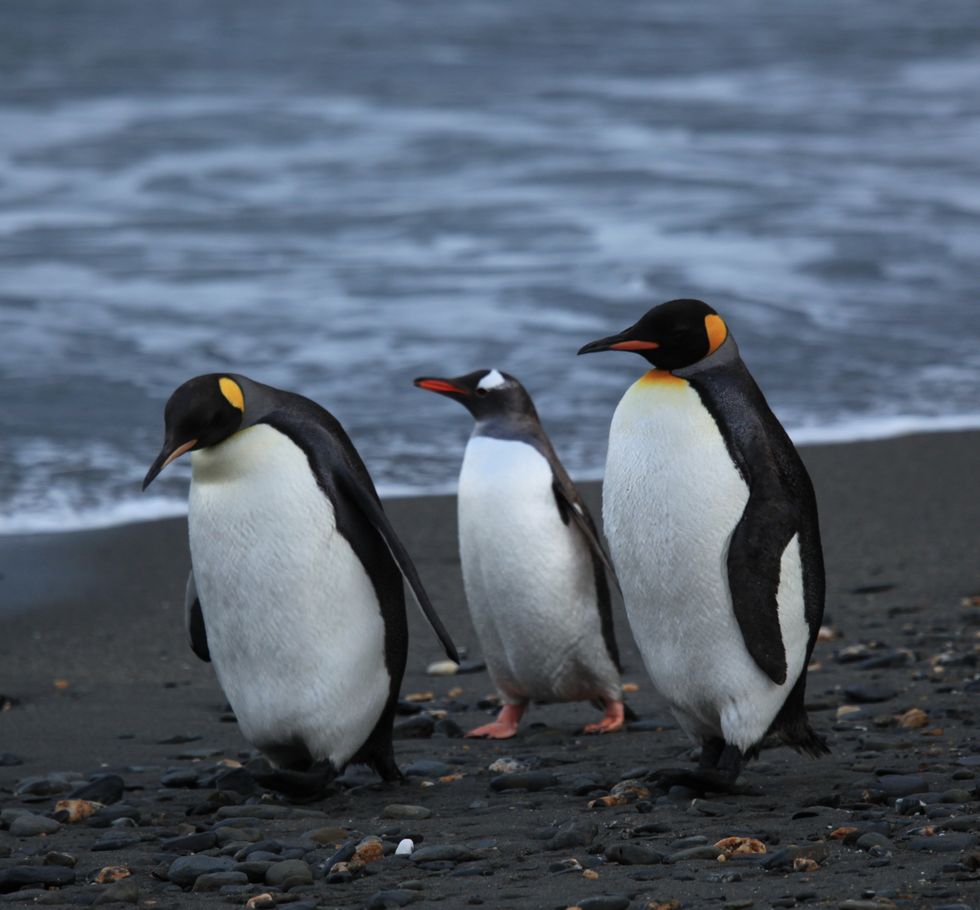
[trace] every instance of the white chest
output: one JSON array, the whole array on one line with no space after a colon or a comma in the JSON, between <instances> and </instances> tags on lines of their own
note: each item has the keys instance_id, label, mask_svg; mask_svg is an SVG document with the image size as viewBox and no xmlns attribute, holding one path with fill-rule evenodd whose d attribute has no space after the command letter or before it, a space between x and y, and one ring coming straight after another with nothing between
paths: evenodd
<instances>
[{"instance_id":1,"label":"white chest","mask_svg":"<svg viewBox=\"0 0 980 910\"><path fill-rule=\"evenodd\" d=\"M349 544L337 531L333 507L318 486L302 449L272 427L259 425L238 433L221 445L194 453L189 518L191 552L214 668L247 738L259 745L299 734L322 756L343 764L371 731L387 696L388 679L384 669L383 624L373 584Z\"/></svg>"}]
</instances>

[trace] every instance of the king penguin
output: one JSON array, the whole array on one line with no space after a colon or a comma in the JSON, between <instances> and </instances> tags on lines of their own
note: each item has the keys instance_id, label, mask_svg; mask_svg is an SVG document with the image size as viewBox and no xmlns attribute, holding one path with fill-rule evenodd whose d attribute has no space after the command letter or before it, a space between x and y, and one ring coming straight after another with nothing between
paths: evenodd
<instances>
[{"instance_id":1,"label":"king penguin","mask_svg":"<svg viewBox=\"0 0 980 910\"><path fill-rule=\"evenodd\" d=\"M603 517L612 557L621 584L630 625L651 678L685 732L701 746L700 780L732 785L769 732L797 750L817 756L830 750L809 724L804 704L806 670L823 614L824 574L816 501L811 481L798 453L743 362L724 320L703 301L682 298L656 306L624 332L586 344L578 354L612 350L637 352L654 367L628 389L612 418L603 488Z\"/></svg>"},{"instance_id":2,"label":"king penguin","mask_svg":"<svg viewBox=\"0 0 980 910\"><path fill-rule=\"evenodd\" d=\"M165 406L165 444L144 479L144 490L169 463L191 451L192 471L188 517L192 570L187 587L187 624L195 654L211 662L244 736L283 772L276 789L303 788L301 771L329 780L350 761L368 764L385 780L400 779L392 748L392 728L397 697L406 662L407 632L402 575L407 581L449 656L456 661L456 649L431 605L412 562L386 516L367 470L340 423L327 411L307 398L230 373L202 375L179 386Z\"/></svg>"},{"instance_id":3,"label":"king penguin","mask_svg":"<svg viewBox=\"0 0 980 910\"><path fill-rule=\"evenodd\" d=\"M620 729L624 722L624 707L606 571L611 571L591 517L542 427L530 395L515 377L495 370L480 370L450 379L418 378L414 385L453 398L468 409L476 421L465 451L459 482L458 505L460 554L467 602L489 672L503 706L496 720L468 732L466 736L502 739L514 736L528 703L591 700L604 706L604 718L583 728L586 733L605 733Z\"/></svg>"}]
</instances>

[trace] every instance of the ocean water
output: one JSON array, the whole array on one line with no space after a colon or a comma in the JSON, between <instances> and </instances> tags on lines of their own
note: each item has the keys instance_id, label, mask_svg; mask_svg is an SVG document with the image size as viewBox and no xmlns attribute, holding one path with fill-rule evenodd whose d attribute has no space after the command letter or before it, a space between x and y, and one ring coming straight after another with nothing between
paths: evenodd
<instances>
[{"instance_id":1,"label":"ocean water","mask_svg":"<svg viewBox=\"0 0 980 910\"><path fill-rule=\"evenodd\" d=\"M138 485L162 442L162 404L180 382L202 372L231 370L308 394L343 421L384 492L452 490L470 420L461 407L411 387L414 375L451 375L490 365L517 374L531 390L562 458L577 477L600 475L611 409L643 363L627 355L574 356L581 343L625 327L655 303L681 295L705 298L725 316L775 410L798 441L841 440L980 425L980 21L975 0L923 5L917 0L790 2L723 0L313 2L6 0L0 17L0 533L77 529L177 513L185 506L187 467L170 468L145 496Z\"/></svg>"}]
</instances>

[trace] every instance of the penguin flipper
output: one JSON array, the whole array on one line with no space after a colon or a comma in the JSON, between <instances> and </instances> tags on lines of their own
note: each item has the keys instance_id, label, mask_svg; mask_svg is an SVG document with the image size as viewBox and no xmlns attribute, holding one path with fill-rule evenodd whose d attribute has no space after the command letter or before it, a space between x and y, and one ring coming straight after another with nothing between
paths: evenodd
<instances>
[{"instance_id":1,"label":"penguin flipper","mask_svg":"<svg viewBox=\"0 0 980 910\"><path fill-rule=\"evenodd\" d=\"M745 645L756 664L773 682L782 685L787 679L786 651L780 630L777 596L783 553L798 530L795 511L786 501L753 493L731 538L727 560L728 579L734 611Z\"/></svg>"},{"instance_id":2,"label":"penguin flipper","mask_svg":"<svg viewBox=\"0 0 980 910\"><path fill-rule=\"evenodd\" d=\"M612 581L618 592L622 593L614 568L601 542L589 512L569 480L554 474L552 488L562 522L567 525L571 519L582 534L596 558L602 563L607 575Z\"/></svg>"},{"instance_id":3,"label":"penguin flipper","mask_svg":"<svg viewBox=\"0 0 980 910\"><path fill-rule=\"evenodd\" d=\"M185 618L188 637L191 648L195 655L203 661L210 662L211 660L201 604L197 593L193 570L189 574L185 591Z\"/></svg>"},{"instance_id":4,"label":"penguin flipper","mask_svg":"<svg viewBox=\"0 0 980 910\"><path fill-rule=\"evenodd\" d=\"M380 503L349 473L339 470L334 473L337 486L360 511L381 537L410 588L426 619L442 645L448 657L459 664L461 658L449 634L433 606L423 586L413 561L392 526Z\"/></svg>"}]
</instances>

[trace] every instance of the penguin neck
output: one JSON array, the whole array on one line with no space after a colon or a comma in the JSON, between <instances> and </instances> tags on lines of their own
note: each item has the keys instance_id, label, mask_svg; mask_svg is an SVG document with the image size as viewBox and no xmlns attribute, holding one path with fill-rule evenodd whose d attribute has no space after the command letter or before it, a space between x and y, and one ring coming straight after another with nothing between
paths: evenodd
<instances>
[{"instance_id":1,"label":"penguin neck","mask_svg":"<svg viewBox=\"0 0 980 910\"><path fill-rule=\"evenodd\" d=\"M476 421L471 434L471 438L486 437L509 440L523 441L533 445L533 440L542 433L540 426L536 421L528 415L515 415L508 413L503 413L482 418Z\"/></svg>"},{"instance_id":2,"label":"penguin neck","mask_svg":"<svg viewBox=\"0 0 980 910\"><path fill-rule=\"evenodd\" d=\"M733 336L729 333L719 347L712 353L691 365L671 371L671 375L682 380L695 376L703 372L730 365L740 360L739 350Z\"/></svg>"}]
</instances>

